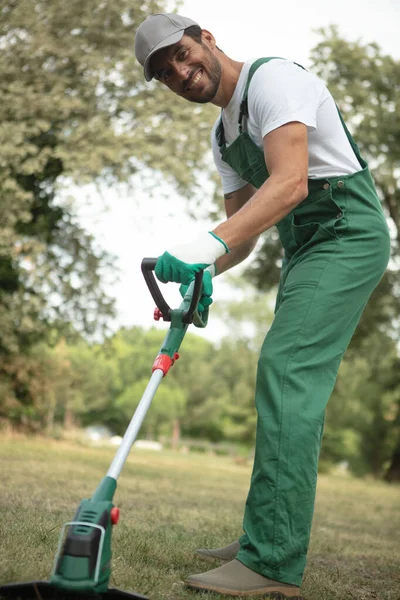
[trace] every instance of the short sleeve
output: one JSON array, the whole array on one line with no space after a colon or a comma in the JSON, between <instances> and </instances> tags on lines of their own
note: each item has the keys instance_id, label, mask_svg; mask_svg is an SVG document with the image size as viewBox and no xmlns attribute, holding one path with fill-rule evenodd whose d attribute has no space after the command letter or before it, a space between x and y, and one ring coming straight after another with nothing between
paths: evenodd
<instances>
[{"instance_id":1,"label":"short sleeve","mask_svg":"<svg viewBox=\"0 0 400 600\"><path fill-rule=\"evenodd\" d=\"M219 122L219 118L212 129L211 136L212 151L215 164L221 178L223 190L224 194L228 194L244 187L248 183L240 177L227 163L223 161L216 137L216 129Z\"/></svg>"},{"instance_id":2,"label":"short sleeve","mask_svg":"<svg viewBox=\"0 0 400 600\"><path fill-rule=\"evenodd\" d=\"M305 124L310 131L315 130L317 125L317 112L323 90L320 81L313 75L291 61L283 60L273 60L257 68L249 86L248 101L249 112L260 130L263 138L272 131L287 123L295 121Z\"/></svg>"}]
</instances>

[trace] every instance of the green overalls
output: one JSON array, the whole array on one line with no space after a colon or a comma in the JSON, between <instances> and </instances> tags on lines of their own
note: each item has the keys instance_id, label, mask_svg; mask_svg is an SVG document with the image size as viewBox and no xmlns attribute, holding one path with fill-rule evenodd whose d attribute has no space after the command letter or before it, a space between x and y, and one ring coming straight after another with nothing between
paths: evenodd
<instances>
[{"instance_id":1,"label":"green overalls","mask_svg":"<svg viewBox=\"0 0 400 600\"><path fill-rule=\"evenodd\" d=\"M370 295L380 280L387 266L390 253L390 242L387 224L366 162L361 157L358 149L340 116L348 138L362 169L350 175L308 181L309 196L277 225L284 255L274 321L264 341L258 364L255 400L258 415L254 466L245 511L241 549L236 557L246 566L268 578L295 585L301 584L304 571L313 515L319 454L326 406L334 386L339 365ZM243 129L243 119L247 115L247 96L251 78L258 67L273 58L264 58L256 61L251 67L241 106L238 137L227 148L221 119L216 133L222 157L244 180L259 189L268 176L263 152Z\"/></svg>"}]
</instances>

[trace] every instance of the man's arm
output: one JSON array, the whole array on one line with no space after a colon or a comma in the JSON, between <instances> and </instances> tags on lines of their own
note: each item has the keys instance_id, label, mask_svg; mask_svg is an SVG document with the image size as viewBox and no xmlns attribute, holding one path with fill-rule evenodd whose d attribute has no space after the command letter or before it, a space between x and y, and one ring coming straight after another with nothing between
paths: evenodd
<instances>
[{"instance_id":1,"label":"man's arm","mask_svg":"<svg viewBox=\"0 0 400 600\"><path fill-rule=\"evenodd\" d=\"M254 249L258 239L257 235L232 249L230 253L223 256L216 261L217 275L224 272L246 259ZM231 193L225 194L224 201L226 214L228 219L240 210L250 199L255 194L256 190L251 184L248 184L243 187Z\"/></svg>"},{"instance_id":2,"label":"man's arm","mask_svg":"<svg viewBox=\"0 0 400 600\"><path fill-rule=\"evenodd\" d=\"M267 167L270 177L242 207L231 215L226 221L216 227L212 232L224 241L231 251L255 238L264 231L277 223L283 218L308 195L307 185L308 179L308 158L307 129L304 124L297 122L292 122L282 126L266 135L264 139L264 154Z\"/></svg>"},{"instance_id":3,"label":"man's arm","mask_svg":"<svg viewBox=\"0 0 400 600\"><path fill-rule=\"evenodd\" d=\"M259 234L279 222L308 195L308 153L306 125L298 122L291 122L267 134L264 139L264 151L266 163L270 176L257 192L236 211L237 205L232 209L233 214L211 232L207 232L196 240L167 250L158 260L154 272L161 282L174 281L178 283L189 284L198 270L216 263L221 272L244 258L245 254L241 254L240 249L247 245L246 253ZM224 258L226 254L234 254L232 259Z\"/></svg>"}]
</instances>

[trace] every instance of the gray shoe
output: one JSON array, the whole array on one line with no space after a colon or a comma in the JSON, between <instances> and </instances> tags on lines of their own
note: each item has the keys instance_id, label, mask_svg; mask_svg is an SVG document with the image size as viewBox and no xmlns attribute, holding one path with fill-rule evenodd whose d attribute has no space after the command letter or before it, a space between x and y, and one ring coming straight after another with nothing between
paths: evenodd
<instances>
[{"instance_id":1,"label":"gray shoe","mask_svg":"<svg viewBox=\"0 0 400 600\"><path fill-rule=\"evenodd\" d=\"M232 543L224 547L215 549L198 549L194 552L203 559L213 560L232 561L236 556L240 548L240 545L238 539Z\"/></svg>"},{"instance_id":2,"label":"gray shoe","mask_svg":"<svg viewBox=\"0 0 400 600\"><path fill-rule=\"evenodd\" d=\"M204 573L189 576L185 581L186 586L193 589L213 592L233 596L261 596L268 595L300 599L300 588L294 585L283 583L264 577L248 568L242 563L236 559L217 568Z\"/></svg>"}]
</instances>

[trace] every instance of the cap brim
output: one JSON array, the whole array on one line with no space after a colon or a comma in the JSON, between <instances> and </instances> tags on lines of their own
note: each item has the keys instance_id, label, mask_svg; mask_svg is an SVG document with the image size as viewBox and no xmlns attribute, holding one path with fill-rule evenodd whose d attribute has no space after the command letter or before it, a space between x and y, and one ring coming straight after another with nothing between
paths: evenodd
<instances>
[{"instance_id":1,"label":"cap brim","mask_svg":"<svg viewBox=\"0 0 400 600\"><path fill-rule=\"evenodd\" d=\"M158 51L164 48L172 45L180 41L184 34L183 28L182 30L173 34L169 36L157 45L148 56L143 66L144 70L145 80L149 81L155 76L150 66L151 59L154 54Z\"/></svg>"}]
</instances>

